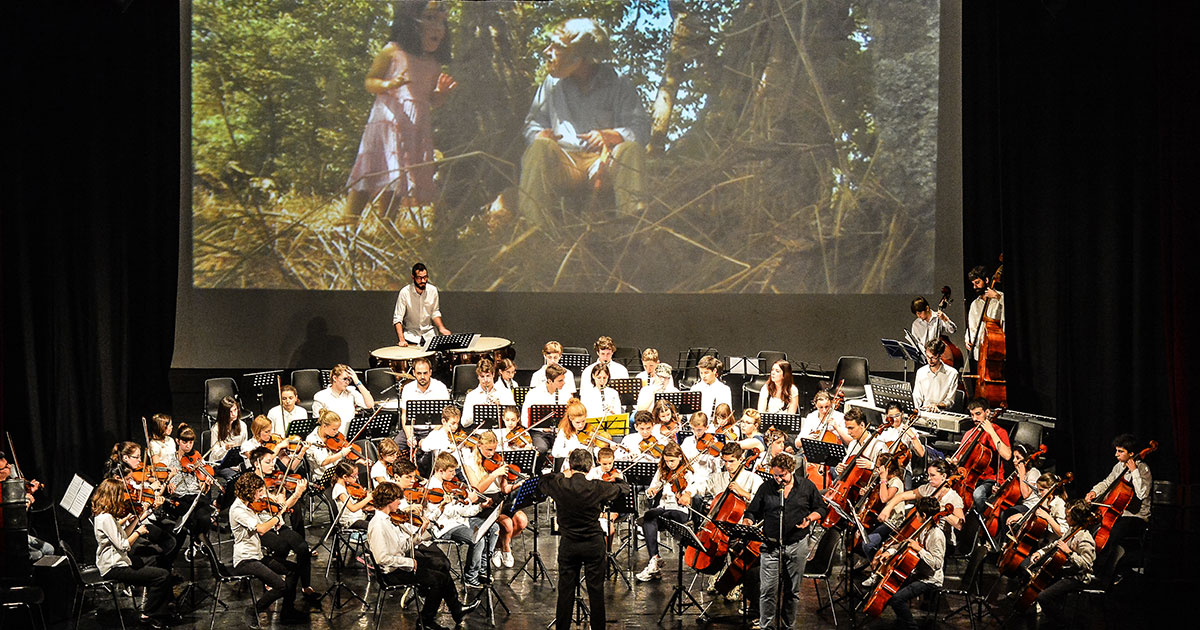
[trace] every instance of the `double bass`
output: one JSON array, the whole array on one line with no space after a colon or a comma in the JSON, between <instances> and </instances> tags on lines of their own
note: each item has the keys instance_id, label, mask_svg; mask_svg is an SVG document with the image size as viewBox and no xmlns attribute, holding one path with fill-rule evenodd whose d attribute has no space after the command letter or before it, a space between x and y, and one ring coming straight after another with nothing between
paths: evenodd
<instances>
[{"instance_id":1,"label":"double bass","mask_svg":"<svg viewBox=\"0 0 1200 630\"><path fill-rule=\"evenodd\" d=\"M1005 373L1006 349L1006 336L999 319L987 317L990 299L985 297L980 313L980 319L975 330L974 346L978 348L978 354L975 396L987 399L994 405L1005 405L1007 401ZM994 288L1000 283L1003 266L1003 256L1000 257L1001 264L997 268L986 288Z\"/></svg>"},{"instance_id":2,"label":"double bass","mask_svg":"<svg viewBox=\"0 0 1200 630\"><path fill-rule=\"evenodd\" d=\"M1094 536L1097 551L1102 551L1110 537L1112 527L1126 509L1137 509L1130 506L1137 499L1131 482L1125 480L1125 474L1121 474L1115 482L1094 500L1093 504L1100 507L1100 523ZM1140 461L1159 448L1157 441L1151 440L1148 446L1137 454L1136 460Z\"/></svg>"}]
</instances>

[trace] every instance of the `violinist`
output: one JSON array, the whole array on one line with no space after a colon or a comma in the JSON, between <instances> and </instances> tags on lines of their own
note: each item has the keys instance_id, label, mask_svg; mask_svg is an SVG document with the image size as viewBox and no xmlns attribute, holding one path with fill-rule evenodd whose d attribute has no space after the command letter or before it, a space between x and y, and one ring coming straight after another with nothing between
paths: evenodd
<instances>
[{"instance_id":1,"label":"violinist","mask_svg":"<svg viewBox=\"0 0 1200 630\"><path fill-rule=\"evenodd\" d=\"M300 510L293 509L302 497L309 483L302 478L289 495L284 483L277 484L273 491L265 488L267 477L276 474L276 456L266 447L259 447L250 453L251 470L252 474L242 476L256 476L264 482L264 496L279 506L282 513L291 514L291 526L284 524L282 517L275 519L276 525L269 530L260 532L262 545L267 547L272 557L284 564L290 552L295 554L294 567L302 586L305 599L312 601L319 601L320 595L311 587L311 571L312 553L303 533L305 529ZM273 516L268 512L263 512L258 515L263 518Z\"/></svg>"},{"instance_id":2,"label":"violinist","mask_svg":"<svg viewBox=\"0 0 1200 630\"><path fill-rule=\"evenodd\" d=\"M457 407L451 404L446 406L442 409L440 426L429 433L425 438L420 441L420 450L423 454L428 453L425 457L433 458L442 453L449 453L455 457L459 457L459 450L467 438L465 432L460 430L461 412Z\"/></svg>"},{"instance_id":3,"label":"violinist","mask_svg":"<svg viewBox=\"0 0 1200 630\"><path fill-rule=\"evenodd\" d=\"M567 458L570 452L576 449L583 448L593 453L605 443L598 438L590 441L592 435L600 435L598 428L589 429L586 409L582 403L573 399L567 406L564 418L560 421L557 434L550 452L553 457L562 464L558 469L565 469L567 465ZM586 436L581 439L581 435Z\"/></svg>"},{"instance_id":4,"label":"violinist","mask_svg":"<svg viewBox=\"0 0 1200 630\"><path fill-rule=\"evenodd\" d=\"M821 522L828 510L815 485L804 476L794 474L795 460L790 454L779 454L770 463L770 479L760 486L745 511L743 524L750 525L758 524L768 541L762 545L760 567L759 628L792 628L803 582L812 523ZM776 627L777 593L781 579L781 570L786 572L790 578L791 590L783 594L781 623Z\"/></svg>"},{"instance_id":5,"label":"violinist","mask_svg":"<svg viewBox=\"0 0 1200 630\"><path fill-rule=\"evenodd\" d=\"M240 452L245 459L249 461L248 454L262 445L272 451L283 465L287 466L292 455L291 450L294 441L298 449L296 456L302 457L308 445L299 443L299 438L295 437L288 439L282 438L280 434L272 433L273 427L272 422L266 416L258 415L251 422L249 436L241 445Z\"/></svg>"},{"instance_id":6,"label":"violinist","mask_svg":"<svg viewBox=\"0 0 1200 630\"><path fill-rule=\"evenodd\" d=\"M457 481L458 460L448 452L438 454L433 464L432 473L427 488L443 490L447 499L437 504L429 503L423 516L432 523L434 538L468 544L468 560L464 572L464 583L471 588L482 588L486 577L485 556L491 557L498 540L499 526L493 522L486 534L478 543L474 542L476 530L484 524L485 517L481 515L484 497L472 487Z\"/></svg>"},{"instance_id":7,"label":"violinist","mask_svg":"<svg viewBox=\"0 0 1200 630\"><path fill-rule=\"evenodd\" d=\"M393 519L394 514L412 513L411 508L421 509L419 505L409 505L404 498L404 491L414 487L418 478L416 468L410 461L403 460L397 463L399 483L386 482L375 488L371 496L376 512L368 526L368 545L378 567L380 581L390 585L415 584L425 600L420 613L422 627L434 629L443 628L435 620L444 599L456 624L460 624L467 613L479 604L478 600L464 607L458 597L457 589L450 574L450 562L438 546L429 544L429 531L411 523L397 524Z\"/></svg>"},{"instance_id":8,"label":"violinist","mask_svg":"<svg viewBox=\"0 0 1200 630\"><path fill-rule=\"evenodd\" d=\"M944 576L943 568L947 543L945 534L940 527L926 527L916 536L910 538L903 544L915 551L920 561L913 572L887 602L897 616L897 627L906 630L914 630L919 627L914 621L910 606L912 600L924 594L940 590L943 584ZM927 519L936 516L940 510L937 499L927 496L916 501L914 509Z\"/></svg>"},{"instance_id":9,"label":"violinist","mask_svg":"<svg viewBox=\"0 0 1200 630\"><path fill-rule=\"evenodd\" d=\"M1116 544L1105 545L1101 552L1102 556L1113 551L1116 545L1141 535L1147 527L1151 509L1149 497L1153 482L1150 467L1138 457L1137 442L1132 434L1120 434L1112 441L1116 461L1110 473L1102 480L1093 486L1084 498L1091 503L1121 480L1131 484L1135 498L1115 521L1109 532L1108 540Z\"/></svg>"},{"instance_id":10,"label":"violinist","mask_svg":"<svg viewBox=\"0 0 1200 630\"><path fill-rule=\"evenodd\" d=\"M372 464L369 475L376 485L387 481L394 481L395 466L401 454L401 450L395 441L389 438L384 438L377 445L377 461Z\"/></svg>"},{"instance_id":11,"label":"violinist","mask_svg":"<svg viewBox=\"0 0 1200 630\"><path fill-rule=\"evenodd\" d=\"M587 416L593 418L601 418L622 413L622 407L619 393L608 385L610 378L609 364L599 364L592 369L585 383L590 383L590 387L585 387L581 392L581 401L587 409Z\"/></svg>"},{"instance_id":12,"label":"violinist","mask_svg":"<svg viewBox=\"0 0 1200 630\"><path fill-rule=\"evenodd\" d=\"M966 405L975 426L964 434L961 441L962 446L976 442L976 436L979 435L979 444L992 450L995 454L972 492L973 508L981 513L986 507L986 499L991 493L996 483L1003 480L1003 468L1000 460L1007 461L1012 460L1012 452L1009 435L1005 429L989 420L990 403L984 398L974 398ZM967 453L957 453L947 458L949 464L957 466L961 457L965 457Z\"/></svg>"},{"instance_id":13,"label":"violinist","mask_svg":"<svg viewBox=\"0 0 1200 630\"><path fill-rule=\"evenodd\" d=\"M959 388L959 375L954 367L944 364L941 358L946 348L945 342L937 337L925 343L924 350L928 363L917 370L913 387L913 402L916 409L934 411L945 410L953 405L956 392Z\"/></svg>"},{"instance_id":14,"label":"violinist","mask_svg":"<svg viewBox=\"0 0 1200 630\"><path fill-rule=\"evenodd\" d=\"M1001 330L1005 329L1004 293L988 286L989 277L983 266L977 266L968 272L968 278L977 296L971 303L969 308L965 338L966 348L973 360L979 360L978 346L981 339L981 326L985 316L989 319L998 320ZM983 310L986 303L986 312Z\"/></svg>"},{"instance_id":15,"label":"violinist","mask_svg":"<svg viewBox=\"0 0 1200 630\"><path fill-rule=\"evenodd\" d=\"M639 391L636 401L635 409L639 411L650 411L655 403L655 393L668 393L678 391L673 382L671 366L660 362L655 364L653 379Z\"/></svg>"},{"instance_id":16,"label":"violinist","mask_svg":"<svg viewBox=\"0 0 1200 630\"><path fill-rule=\"evenodd\" d=\"M654 403L651 413L655 421L654 434L660 443L671 442L678 442L677 435L681 422L680 416L673 403L663 398Z\"/></svg>"},{"instance_id":17,"label":"violinist","mask_svg":"<svg viewBox=\"0 0 1200 630\"><path fill-rule=\"evenodd\" d=\"M699 380L691 386L690 391L701 391L701 405L700 410L710 416L714 414L717 406L721 404L732 405L732 395L729 386L719 380L722 364L718 359L710 355L706 355L698 361Z\"/></svg>"},{"instance_id":18,"label":"violinist","mask_svg":"<svg viewBox=\"0 0 1200 630\"><path fill-rule=\"evenodd\" d=\"M608 371L610 378L629 378L628 369L622 364L613 362L612 357L617 347L611 338L607 336L600 336L593 346L598 359L593 363L585 367L581 374L580 384L581 382L580 394L595 386L595 381L593 377L593 371L603 365Z\"/></svg>"},{"instance_id":19,"label":"violinist","mask_svg":"<svg viewBox=\"0 0 1200 630\"><path fill-rule=\"evenodd\" d=\"M101 577L128 585L146 587L146 597L143 606L144 619L151 628L161 629L178 619L168 608L172 595L170 579L170 565L163 554L154 554L149 557L132 553L139 541L150 533L147 525L138 521L123 498L124 488L119 479L107 478L100 483L91 499L91 507L97 544L96 565Z\"/></svg>"},{"instance_id":20,"label":"violinist","mask_svg":"<svg viewBox=\"0 0 1200 630\"><path fill-rule=\"evenodd\" d=\"M757 408L760 413L783 413L796 414L798 410L799 398L799 389L794 385L791 365L789 361L781 359L776 361L771 367L769 379L760 391Z\"/></svg>"},{"instance_id":21,"label":"violinist","mask_svg":"<svg viewBox=\"0 0 1200 630\"><path fill-rule=\"evenodd\" d=\"M448 400L452 398L448 388L441 382L433 377L431 363L426 357L413 360L412 369L415 380L405 384L401 390L400 406L402 432L396 436L396 440L402 449L415 449L418 445L412 424L407 419L407 402L411 400Z\"/></svg>"},{"instance_id":22,"label":"violinist","mask_svg":"<svg viewBox=\"0 0 1200 630\"><path fill-rule=\"evenodd\" d=\"M510 517L502 511L497 520L500 530L498 541L499 550L492 553L492 565L497 568L503 565L511 569L515 563L511 548L512 539L520 534L530 523L524 511L516 509ZM475 489L483 494L494 505L501 505L505 497L517 489L518 484L509 480L506 475L473 474L469 472L468 476L476 480ZM468 471L474 470L483 471L483 460L497 456L499 441L496 433L488 432L480 436L480 443L473 456L474 466L467 467ZM514 427L518 418L514 408L509 408L513 413L504 415L506 420L511 420ZM497 467L496 472L503 471L505 467Z\"/></svg>"},{"instance_id":23,"label":"violinist","mask_svg":"<svg viewBox=\"0 0 1200 630\"><path fill-rule=\"evenodd\" d=\"M480 359L476 366L475 371L479 385L467 393L464 402L462 418L462 425L469 426L474 425L474 406L479 405L491 405L510 406L515 405L512 391L506 388L498 387L495 382L494 363L486 357Z\"/></svg>"},{"instance_id":24,"label":"violinist","mask_svg":"<svg viewBox=\"0 0 1200 630\"><path fill-rule=\"evenodd\" d=\"M496 438L499 451L522 450L529 450L534 448L530 433L521 426L521 418L520 411L514 406L505 406L501 413L501 421L502 427L493 431Z\"/></svg>"},{"instance_id":25,"label":"violinist","mask_svg":"<svg viewBox=\"0 0 1200 630\"><path fill-rule=\"evenodd\" d=\"M132 501L142 501L134 506L135 511L141 512L147 510L152 512L143 523L149 531L134 553L145 556L162 556L167 567L172 566L178 553L178 539L171 533L176 524L159 509L165 502L165 485L146 470L142 460L143 453L140 446L133 442L119 442L114 446L108 462L108 476L122 481Z\"/></svg>"},{"instance_id":26,"label":"violinist","mask_svg":"<svg viewBox=\"0 0 1200 630\"><path fill-rule=\"evenodd\" d=\"M195 450L196 431L184 422L179 427L176 452L171 455L177 471L171 479L171 483L174 487L176 496L181 498L179 509L185 513L195 501L195 507L185 526L194 539L205 539L213 524L214 510L209 494L214 478L202 470L189 471L180 469L180 462L187 456L199 457ZM205 465L201 460L200 465Z\"/></svg>"},{"instance_id":27,"label":"violinist","mask_svg":"<svg viewBox=\"0 0 1200 630\"><path fill-rule=\"evenodd\" d=\"M555 405L566 404L570 399L569 392L564 391L565 385L571 377L569 371L554 362L544 366L545 381L531 388L526 395L522 412L523 425L528 429L531 425L530 409L535 405ZM536 449L543 454L549 453L551 443L543 431L532 431L530 436Z\"/></svg>"},{"instance_id":28,"label":"violinist","mask_svg":"<svg viewBox=\"0 0 1200 630\"><path fill-rule=\"evenodd\" d=\"M215 465L216 476L224 481L230 480L240 472L243 463L239 448L248 435L248 431L244 423L240 418L241 406L233 396L226 396L220 402L215 423L211 430L211 448L208 455L209 461Z\"/></svg>"},{"instance_id":29,"label":"violinist","mask_svg":"<svg viewBox=\"0 0 1200 630\"><path fill-rule=\"evenodd\" d=\"M681 447L687 459L693 461L693 465L706 476L717 471L720 467L719 450L725 442L710 432L712 428L709 423L707 414L702 411L698 411L689 417L688 422L692 434L683 440ZM707 445L709 446L701 453L700 446ZM717 455L713 455L714 449Z\"/></svg>"},{"instance_id":30,"label":"violinist","mask_svg":"<svg viewBox=\"0 0 1200 630\"><path fill-rule=\"evenodd\" d=\"M737 435L736 428L737 420L729 404L722 403L717 405L713 412L710 424L713 428L712 431L726 440L737 440Z\"/></svg>"},{"instance_id":31,"label":"violinist","mask_svg":"<svg viewBox=\"0 0 1200 630\"><path fill-rule=\"evenodd\" d=\"M312 407L313 414L319 417L320 412L327 409L336 412L342 421L339 431L345 433L358 408L371 409L375 402L369 390L364 386L354 370L347 365L337 364L330 371L330 386L319 391L314 395Z\"/></svg>"},{"instance_id":32,"label":"violinist","mask_svg":"<svg viewBox=\"0 0 1200 630\"><path fill-rule=\"evenodd\" d=\"M766 451L767 444L765 435L760 432L761 417L758 411L751 409L746 409L738 422L738 427L741 433L741 438L736 442L745 450L757 450L760 454Z\"/></svg>"},{"instance_id":33,"label":"violinist","mask_svg":"<svg viewBox=\"0 0 1200 630\"><path fill-rule=\"evenodd\" d=\"M334 468L335 483L332 489L332 498L338 509L338 523L344 529L366 530L368 522L368 515L366 511L371 501L366 489L357 483L358 473L358 468L354 465L344 461L339 461Z\"/></svg>"},{"instance_id":34,"label":"violinist","mask_svg":"<svg viewBox=\"0 0 1200 630\"><path fill-rule=\"evenodd\" d=\"M943 522L956 530L961 530L965 519L962 499L948 484L951 466L946 460L934 460L929 462L926 469L928 482L914 489L897 493L886 504L879 514L880 525L869 534L863 545L868 557L872 557L882 542L886 540L896 533L904 519L903 503L931 496L936 499L938 505L950 505L954 508L952 513L944 518Z\"/></svg>"},{"instance_id":35,"label":"violinist","mask_svg":"<svg viewBox=\"0 0 1200 630\"><path fill-rule=\"evenodd\" d=\"M268 611L271 604L280 599L284 600L279 620L283 623L306 623L310 620L308 615L296 609L295 604L297 584L300 578L298 565L276 555L264 556L262 548L264 543L263 537L282 526L282 515L265 509L257 513L254 508L264 505L267 499L265 486L262 478L255 474L243 474L232 484L235 498L229 510L229 520L234 542L233 551L233 570L235 574L252 576L259 579L267 588L262 596L256 599L257 609L253 604L245 609L245 617L250 628L259 628L259 615Z\"/></svg>"},{"instance_id":36,"label":"violinist","mask_svg":"<svg viewBox=\"0 0 1200 630\"><path fill-rule=\"evenodd\" d=\"M595 455L596 464L587 472L586 479L592 480L611 481L616 478L615 463L615 452L610 446L602 446ZM614 532L613 523L619 518L619 514L611 512L601 512L599 520L601 528L607 537L607 542L610 543Z\"/></svg>"},{"instance_id":37,"label":"violinist","mask_svg":"<svg viewBox=\"0 0 1200 630\"><path fill-rule=\"evenodd\" d=\"M1036 601L1049 622L1047 627L1068 628L1074 625L1066 609L1066 597L1070 594L1082 590L1084 586L1094 581L1093 567L1097 559L1096 544L1089 528L1099 519L1096 510L1087 500L1077 500L1070 505L1066 513L1066 523L1071 528L1069 538L1060 533L1052 543L1030 555L1028 560L1029 566L1036 566L1058 550L1066 554L1069 561L1064 574L1038 594Z\"/></svg>"},{"instance_id":38,"label":"violinist","mask_svg":"<svg viewBox=\"0 0 1200 630\"><path fill-rule=\"evenodd\" d=\"M319 413L317 425L305 439L308 444L307 454L310 471L310 478L315 481L323 479L326 473L333 465L347 457L353 451L350 444L338 450L333 450L326 446L326 440L340 435L341 419L337 413L328 409L324 409Z\"/></svg>"},{"instance_id":39,"label":"violinist","mask_svg":"<svg viewBox=\"0 0 1200 630\"><path fill-rule=\"evenodd\" d=\"M828 436L824 441L836 440L844 444L849 443L851 438L844 425L844 416L841 411L834 409L834 398L828 391L822 390L815 395L812 401L814 410L801 421L801 429L796 438L795 445L796 449L801 449L801 439L804 438L821 441L823 437Z\"/></svg>"},{"instance_id":40,"label":"violinist","mask_svg":"<svg viewBox=\"0 0 1200 630\"><path fill-rule=\"evenodd\" d=\"M623 449L634 454L632 461L654 461L658 458L653 454L654 447L663 448L654 436L654 424L653 417L649 411L638 411L634 416L634 423L635 431L625 436L620 443Z\"/></svg>"},{"instance_id":41,"label":"violinist","mask_svg":"<svg viewBox=\"0 0 1200 630\"><path fill-rule=\"evenodd\" d=\"M147 447L151 461L162 461L174 470L178 469L178 465L170 466L170 459L175 456L177 448L174 438L172 437L173 423L171 416L161 413L153 414L147 423L148 442Z\"/></svg>"},{"instance_id":42,"label":"violinist","mask_svg":"<svg viewBox=\"0 0 1200 630\"><path fill-rule=\"evenodd\" d=\"M658 506L648 510L643 514L641 527L649 557L647 565L635 576L638 581L646 582L661 576L661 559L659 555L658 541L659 519L667 519L682 523L689 520L689 507L701 481L685 462L681 448L675 442L667 442L654 477L646 493L648 500L660 495Z\"/></svg>"},{"instance_id":43,"label":"violinist","mask_svg":"<svg viewBox=\"0 0 1200 630\"><path fill-rule=\"evenodd\" d=\"M564 395L570 395L577 391L574 374L559 365L563 352L562 344L553 340L546 343L543 348L544 365L532 374L529 386L534 391L541 389L542 385L558 377L551 375L549 369L552 365L562 370L563 382L553 391L560 391ZM555 404L553 403L539 403L543 404Z\"/></svg>"},{"instance_id":44,"label":"violinist","mask_svg":"<svg viewBox=\"0 0 1200 630\"><path fill-rule=\"evenodd\" d=\"M308 411L298 404L299 396L297 389L291 385L284 385L280 390L280 404L270 409L267 414L272 423L272 432L279 435L286 435L288 426L295 420L306 419L310 416Z\"/></svg>"}]
</instances>

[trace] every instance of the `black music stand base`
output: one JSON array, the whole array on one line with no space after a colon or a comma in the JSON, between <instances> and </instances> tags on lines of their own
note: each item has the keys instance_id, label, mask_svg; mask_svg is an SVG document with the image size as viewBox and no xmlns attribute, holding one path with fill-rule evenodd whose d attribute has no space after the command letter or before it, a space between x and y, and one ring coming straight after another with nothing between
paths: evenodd
<instances>
[{"instance_id":1,"label":"black music stand base","mask_svg":"<svg viewBox=\"0 0 1200 630\"><path fill-rule=\"evenodd\" d=\"M581 574L580 581L576 584L574 594L574 604L572 616L572 624L585 625L590 618L590 612L581 592L585 576ZM555 616L546 626L547 629L554 627L557 623L557 619Z\"/></svg>"},{"instance_id":2,"label":"black music stand base","mask_svg":"<svg viewBox=\"0 0 1200 630\"><path fill-rule=\"evenodd\" d=\"M689 543L699 547L699 542L689 526L684 523L677 523L668 519L659 519L665 528L679 543L677 557L677 574L676 585L669 600L659 619L659 625L661 625L667 614L672 613L677 616L681 616L689 609L694 607L703 614L705 609L683 585L683 566L684 552Z\"/></svg>"},{"instance_id":3,"label":"black music stand base","mask_svg":"<svg viewBox=\"0 0 1200 630\"><path fill-rule=\"evenodd\" d=\"M186 597L190 602L191 610L194 611L198 608L198 604L213 598L222 607L222 611L228 611L228 606L223 600L216 598L214 594L199 583L196 578L196 565L195 554L204 552L198 548L202 543L196 540L192 540L190 550L191 556L189 560L189 566L190 580L181 592L174 600L179 603L183 603Z\"/></svg>"}]
</instances>

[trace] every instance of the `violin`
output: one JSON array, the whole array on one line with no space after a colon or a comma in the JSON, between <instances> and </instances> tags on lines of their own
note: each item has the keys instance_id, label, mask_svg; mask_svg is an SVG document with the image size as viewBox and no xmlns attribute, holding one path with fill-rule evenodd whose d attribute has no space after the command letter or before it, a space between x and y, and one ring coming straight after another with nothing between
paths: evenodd
<instances>
[{"instance_id":1,"label":"violin","mask_svg":"<svg viewBox=\"0 0 1200 630\"><path fill-rule=\"evenodd\" d=\"M149 467L141 465L130 473L130 477L137 483L143 483L151 479L162 482L168 480L171 475L171 470L167 465L155 459Z\"/></svg>"},{"instance_id":2,"label":"violin","mask_svg":"<svg viewBox=\"0 0 1200 630\"><path fill-rule=\"evenodd\" d=\"M442 489L424 488L412 488L404 491L404 498L410 503L425 503L438 504L445 500L445 493Z\"/></svg>"},{"instance_id":3,"label":"violin","mask_svg":"<svg viewBox=\"0 0 1200 630\"><path fill-rule=\"evenodd\" d=\"M501 468L506 468L506 478L510 483L515 482L521 477L521 472L519 468L516 464L507 463L501 453L495 452L491 457L483 458L482 462L482 466L487 473L491 473Z\"/></svg>"},{"instance_id":4,"label":"violin","mask_svg":"<svg viewBox=\"0 0 1200 630\"><path fill-rule=\"evenodd\" d=\"M641 440L639 443L639 448L642 453L648 453L654 457L661 458L664 452L662 445L659 445L657 440L654 436L650 436Z\"/></svg>"},{"instance_id":5,"label":"violin","mask_svg":"<svg viewBox=\"0 0 1200 630\"><path fill-rule=\"evenodd\" d=\"M279 515L286 511L282 505L268 498L255 500L250 502L248 506L251 510L257 513L261 513L265 512L272 515Z\"/></svg>"},{"instance_id":6,"label":"violin","mask_svg":"<svg viewBox=\"0 0 1200 630\"><path fill-rule=\"evenodd\" d=\"M509 448L516 450L525 450L532 447L532 443L527 433L527 429L522 428L509 430L505 437L505 442Z\"/></svg>"},{"instance_id":7,"label":"violin","mask_svg":"<svg viewBox=\"0 0 1200 630\"><path fill-rule=\"evenodd\" d=\"M281 484L286 491L294 491L303 478L301 474L286 474L282 471L278 471L264 476L264 484L269 491L277 490Z\"/></svg>"},{"instance_id":8,"label":"violin","mask_svg":"<svg viewBox=\"0 0 1200 630\"><path fill-rule=\"evenodd\" d=\"M465 447L476 448L479 446L480 442L478 437L472 434L469 434L460 428L449 436L452 442L459 447Z\"/></svg>"},{"instance_id":9,"label":"violin","mask_svg":"<svg viewBox=\"0 0 1200 630\"><path fill-rule=\"evenodd\" d=\"M719 457L725 441L721 436L713 433L705 433L696 439L695 443L698 451L713 457Z\"/></svg>"},{"instance_id":10,"label":"violin","mask_svg":"<svg viewBox=\"0 0 1200 630\"><path fill-rule=\"evenodd\" d=\"M338 432L335 436L324 438L324 446L332 451L340 451L348 447L350 451L345 458L348 461L356 461L363 458L363 452L361 447L348 441L342 433Z\"/></svg>"},{"instance_id":11,"label":"violin","mask_svg":"<svg viewBox=\"0 0 1200 630\"><path fill-rule=\"evenodd\" d=\"M195 475L199 481L212 480L215 476L215 471L212 465L205 461L202 454L197 450L194 449L179 459L182 470Z\"/></svg>"},{"instance_id":12,"label":"violin","mask_svg":"<svg viewBox=\"0 0 1200 630\"><path fill-rule=\"evenodd\" d=\"M453 499L466 503L469 497L469 492L466 485L456 480L442 481L442 490L444 494L449 496Z\"/></svg>"},{"instance_id":13,"label":"violin","mask_svg":"<svg viewBox=\"0 0 1200 630\"><path fill-rule=\"evenodd\" d=\"M356 482L350 482L346 484L347 492L352 499L357 501L366 498L367 494L367 490L360 484Z\"/></svg>"},{"instance_id":14,"label":"violin","mask_svg":"<svg viewBox=\"0 0 1200 630\"><path fill-rule=\"evenodd\" d=\"M273 450L280 444L287 443L287 450L292 453L298 452L302 447L302 442L300 437L295 435L288 436L287 438L274 433L261 445Z\"/></svg>"},{"instance_id":15,"label":"violin","mask_svg":"<svg viewBox=\"0 0 1200 630\"><path fill-rule=\"evenodd\" d=\"M390 519L393 524L398 526L403 525L411 525L419 527L423 526L424 520L419 513L404 511L398 511L389 514Z\"/></svg>"}]
</instances>

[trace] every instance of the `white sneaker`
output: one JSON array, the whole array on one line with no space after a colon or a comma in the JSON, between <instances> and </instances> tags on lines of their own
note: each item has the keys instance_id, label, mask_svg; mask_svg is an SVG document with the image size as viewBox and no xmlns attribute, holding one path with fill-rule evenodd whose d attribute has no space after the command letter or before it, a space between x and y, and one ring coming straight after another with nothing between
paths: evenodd
<instances>
[{"instance_id":1,"label":"white sneaker","mask_svg":"<svg viewBox=\"0 0 1200 630\"><path fill-rule=\"evenodd\" d=\"M491 562L494 568L500 568L503 561L502 557L504 552L498 550L492 553Z\"/></svg>"},{"instance_id":2,"label":"white sneaker","mask_svg":"<svg viewBox=\"0 0 1200 630\"><path fill-rule=\"evenodd\" d=\"M653 556L649 561L642 571L635 576L638 581L645 582L649 581L654 578L661 576L660 566L659 568L660 560L658 556Z\"/></svg>"},{"instance_id":3,"label":"white sneaker","mask_svg":"<svg viewBox=\"0 0 1200 630\"><path fill-rule=\"evenodd\" d=\"M503 560L503 565L507 568L512 568L515 564L514 557L511 551L502 552Z\"/></svg>"},{"instance_id":4,"label":"white sneaker","mask_svg":"<svg viewBox=\"0 0 1200 630\"><path fill-rule=\"evenodd\" d=\"M738 583L725 597L726 601L733 602L739 602L743 599L742 594L742 585Z\"/></svg>"},{"instance_id":5,"label":"white sneaker","mask_svg":"<svg viewBox=\"0 0 1200 630\"><path fill-rule=\"evenodd\" d=\"M878 580L878 576L874 574L871 575L860 584L864 587L869 588L875 585Z\"/></svg>"}]
</instances>

